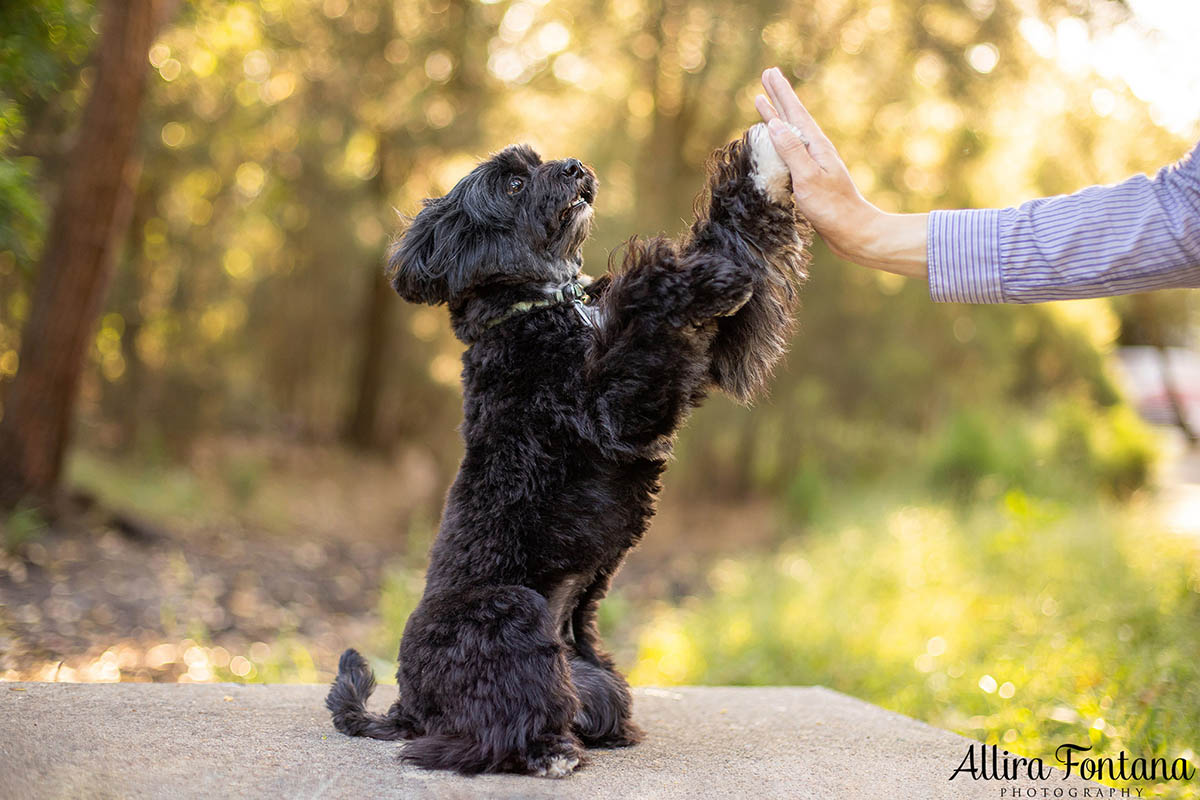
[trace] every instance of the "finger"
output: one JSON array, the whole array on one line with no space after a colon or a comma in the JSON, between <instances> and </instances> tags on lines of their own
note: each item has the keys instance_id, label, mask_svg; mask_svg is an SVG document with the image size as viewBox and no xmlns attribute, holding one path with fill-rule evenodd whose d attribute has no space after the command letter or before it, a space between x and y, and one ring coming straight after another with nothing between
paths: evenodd
<instances>
[{"instance_id":1,"label":"finger","mask_svg":"<svg viewBox=\"0 0 1200 800\"><path fill-rule=\"evenodd\" d=\"M782 121L799 137L803 144L807 147L810 143L807 137L796 127L781 117L765 96L761 95L757 95L755 99L756 108L759 112L764 122L768 123L773 119L778 119Z\"/></svg>"},{"instance_id":2,"label":"finger","mask_svg":"<svg viewBox=\"0 0 1200 800\"><path fill-rule=\"evenodd\" d=\"M784 119L799 128L809 141L821 141L826 139L820 128L796 95L793 89L780 70L776 67L767 70L763 76L763 84L773 105Z\"/></svg>"},{"instance_id":3,"label":"finger","mask_svg":"<svg viewBox=\"0 0 1200 800\"><path fill-rule=\"evenodd\" d=\"M762 84L772 105L785 120L791 121L794 113L798 119L802 116L803 107L791 86L782 75L781 71L776 67L772 67L762 73Z\"/></svg>"},{"instance_id":4,"label":"finger","mask_svg":"<svg viewBox=\"0 0 1200 800\"><path fill-rule=\"evenodd\" d=\"M779 115L766 97L762 95L757 95L755 99L755 106L764 122L770 122L770 120L779 118Z\"/></svg>"},{"instance_id":5,"label":"finger","mask_svg":"<svg viewBox=\"0 0 1200 800\"><path fill-rule=\"evenodd\" d=\"M772 144L795 178L811 175L818 167L808 150L805 142L799 132L780 118L776 118L769 121L767 125Z\"/></svg>"}]
</instances>

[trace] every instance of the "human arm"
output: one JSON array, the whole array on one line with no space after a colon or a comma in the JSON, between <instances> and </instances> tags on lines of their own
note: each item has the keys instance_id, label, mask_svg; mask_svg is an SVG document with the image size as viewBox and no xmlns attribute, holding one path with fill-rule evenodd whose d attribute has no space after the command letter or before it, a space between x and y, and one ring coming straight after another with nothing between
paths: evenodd
<instances>
[{"instance_id":1,"label":"human arm","mask_svg":"<svg viewBox=\"0 0 1200 800\"><path fill-rule=\"evenodd\" d=\"M994 210L932 212L929 217L929 276L931 297L937 301L983 303L994 302L1027 303L1117 295L1161 289L1200 287L1200 143L1190 154L1173 166L1163 168L1152 178L1140 174L1112 186L1092 186L1070 195L1033 200L1016 207Z\"/></svg>"},{"instance_id":2,"label":"human arm","mask_svg":"<svg viewBox=\"0 0 1200 800\"><path fill-rule=\"evenodd\" d=\"M1120 294L1166 288L1200 286L1200 144L1181 161L1150 178L1138 175L1116 186L1091 187L1073 195L1035 200L1012 209L936 211L928 215L888 215L862 199L836 152L777 69L764 72L763 83L772 100L760 96L755 103L765 120L781 116L791 125L771 124L772 140L792 172L797 203L836 254L863 265L914 277L928 277L933 300L964 302L1032 302Z\"/></svg>"}]
</instances>

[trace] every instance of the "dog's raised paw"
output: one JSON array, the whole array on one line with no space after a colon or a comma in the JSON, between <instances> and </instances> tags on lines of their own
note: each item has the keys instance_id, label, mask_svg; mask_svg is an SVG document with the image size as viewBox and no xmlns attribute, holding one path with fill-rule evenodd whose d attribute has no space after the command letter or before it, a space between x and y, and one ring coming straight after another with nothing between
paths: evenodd
<instances>
[{"instance_id":1,"label":"dog's raised paw","mask_svg":"<svg viewBox=\"0 0 1200 800\"><path fill-rule=\"evenodd\" d=\"M749 134L752 168L752 176L755 186L773 202L784 204L790 202L791 186L789 169L775 149L765 124L759 123L750 128Z\"/></svg>"}]
</instances>

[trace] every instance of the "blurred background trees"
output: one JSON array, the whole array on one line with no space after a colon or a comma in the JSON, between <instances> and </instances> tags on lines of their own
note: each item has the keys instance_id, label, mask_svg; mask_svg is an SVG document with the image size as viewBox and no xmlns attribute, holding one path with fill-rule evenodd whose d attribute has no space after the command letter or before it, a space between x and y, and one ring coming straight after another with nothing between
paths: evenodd
<instances>
[{"instance_id":1,"label":"blurred background trees","mask_svg":"<svg viewBox=\"0 0 1200 800\"><path fill-rule=\"evenodd\" d=\"M517 2L284 0L250 4L199 0L182 8L148 53L154 77L140 129L145 162L113 287L92 342L79 411L84 443L103 451L185 459L196 439L236 431L349 444L382 452L419 447L447 474L456 463L457 351L440 310L403 306L379 278L386 243L423 197L446 191L479 157L512 141L528 141L548 156L576 155L595 166L601 178L597 232L586 252L593 272L628 235L683 230L708 152L753 122L752 100L762 67L783 64L873 200L895 210L1004 204L1155 168L1183 154L1187 141L1158 125L1122 81L1054 69L1051 58L1056 28L1108 30L1129 17L1120 3L998 0L826 0L816 3L642 2ZM842 267L820 250L806 296L802 332L769 402L751 414L720 400L703 409L688 431L682 462L704 464L697 477L675 476L686 486L741 495L823 475L841 479L884 468L964 408L1031 408L1065 399L1099 409L1116 401L1097 352L1172 298L1124 306L1119 317L1103 303L1078 313L931 306L923 286ZM47 217L96 67L85 58L99 28L96 8L83 0L65 0L5 13L0 242L0 379L16 374Z\"/></svg>"}]
</instances>

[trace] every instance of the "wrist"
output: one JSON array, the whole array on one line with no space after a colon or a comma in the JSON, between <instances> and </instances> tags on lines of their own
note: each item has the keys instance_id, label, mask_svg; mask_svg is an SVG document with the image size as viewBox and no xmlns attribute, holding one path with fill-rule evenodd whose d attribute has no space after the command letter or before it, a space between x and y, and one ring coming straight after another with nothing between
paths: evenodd
<instances>
[{"instance_id":1,"label":"wrist","mask_svg":"<svg viewBox=\"0 0 1200 800\"><path fill-rule=\"evenodd\" d=\"M928 236L927 232L928 214L898 214L886 213L870 205L870 213L861 220L855 251L845 254L855 263L909 277L928 278L927 252Z\"/></svg>"}]
</instances>

